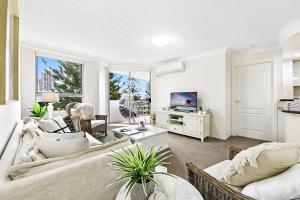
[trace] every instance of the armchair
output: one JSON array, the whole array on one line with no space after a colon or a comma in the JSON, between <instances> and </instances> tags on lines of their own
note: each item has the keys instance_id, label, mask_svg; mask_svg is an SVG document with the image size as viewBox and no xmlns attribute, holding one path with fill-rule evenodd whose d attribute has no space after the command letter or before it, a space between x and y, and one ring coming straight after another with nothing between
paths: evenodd
<instances>
[{"instance_id":1,"label":"armchair","mask_svg":"<svg viewBox=\"0 0 300 200\"><path fill-rule=\"evenodd\" d=\"M80 130L86 132L87 132L96 138L103 135L107 136L107 115L92 115L95 116L91 119L85 119L81 116L79 116L80 118ZM67 115L72 116L72 108L73 109L77 112L73 112L74 113L82 113L75 110L79 108L76 107L80 107L80 103L73 102L68 104L67 104L65 110L66 108Z\"/></svg>"},{"instance_id":2,"label":"armchair","mask_svg":"<svg viewBox=\"0 0 300 200\"><path fill-rule=\"evenodd\" d=\"M220 181L216 178L204 170L197 167L191 162L187 162L186 164L188 175L188 180L201 194L204 200L253 200L253 199L243 194L235 189L224 183ZM229 158L230 160L238 153L242 150L231 146L231 147L228 148L229 152Z\"/></svg>"}]
</instances>

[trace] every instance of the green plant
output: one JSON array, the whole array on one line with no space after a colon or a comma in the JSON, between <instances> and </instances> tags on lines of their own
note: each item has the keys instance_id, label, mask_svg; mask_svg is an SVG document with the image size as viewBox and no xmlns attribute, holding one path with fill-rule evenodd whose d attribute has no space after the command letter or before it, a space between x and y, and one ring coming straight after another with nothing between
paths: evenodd
<instances>
[{"instance_id":1,"label":"green plant","mask_svg":"<svg viewBox=\"0 0 300 200\"><path fill-rule=\"evenodd\" d=\"M156 121L156 113L152 113L151 115L151 119L152 121Z\"/></svg>"},{"instance_id":2,"label":"green plant","mask_svg":"<svg viewBox=\"0 0 300 200\"><path fill-rule=\"evenodd\" d=\"M43 117L45 115L46 111L46 106L43 106L43 107L37 102L35 102L33 106L33 108L31 112L33 117Z\"/></svg>"},{"instance_id":3,"label":"green plant","mask_svg":"<svg viewBox=\"0 0 300 200\"><path fill-rule=\"evenodd\" d=\"M123 172L123 173L120 177L116 179L114 183L123 180L128 180L125 191L127 191L126 195L127 196L134 186L136 184L141 184L144 192L146 195L146 183L152 182L157 185L159 184L153 179L155 174L163 174L173 176L173 175L163 172L155 172L155 167L162 165L168 164L170 163L164 162L172 155L167 155L170 151L166 151L162 153L159 153L160 148L154 148L152 145L147 152L142 148L137 145L131 149L127 147L123 148L121 152L114 151L114 154L110 156L114 159L113 160L112 165L116 167L116 169Z\"/></svg>"}]
</instances>

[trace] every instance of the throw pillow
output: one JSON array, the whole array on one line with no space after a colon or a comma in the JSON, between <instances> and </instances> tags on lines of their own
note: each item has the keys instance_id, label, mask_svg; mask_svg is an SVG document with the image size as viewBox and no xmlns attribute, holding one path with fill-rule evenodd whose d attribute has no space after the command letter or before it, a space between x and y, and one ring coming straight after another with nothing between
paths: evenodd
<instances>
[{"instance_id":1,"label":"throw pillow","mask_svg":"<svg viewBox=\"0 0 300 200\"><path fill-rule=\"evenodd\" d=\"M54 133L70 133L71 131L67 125L64 121L62 117L58 117L54 118L45 120L40 120L39 123L39 127L43 130L47 132Z\"/></svg>"},{"instance_id":2,"label":"throw pillow","mask_svg":"<svg viewBox=\"0 0 300 200\"><path fill-rule=\"evenodd\" d=\"M281 200L296 199L300 198L300 179L297 177L300 177L300 165L299 163L292 166L292 167L280 174L272 177L252 183L246 186L242 191L242 193L254 199L260 199L265 200L263 199Z\"/></svg>"},{"instance_id":3,"label":"throw pillow","mask_svg":"<svg viewBox=\"0 0 300 200\"><path fill-rule=\"evenodd\" d=\"M75 132L73 133L64 134L54 133L47 133L43 135L43 136L47 138L58 139L68 139L81 138L85 138L86 136L85 132Z\"/></svg>"},{"instance_id":4,"label":"throw pillow","mask_svg":"<svg viewBox=\"0 0 300 200\"><path fill-rule=\"evenodd\" d=\"M72 118L69 116L67 116L63 118L64 121L67 125L71 132L76 132L75 126L74 126Z\"/></svg>"},{"instance_id":5,"label":"throw pillow","mask_svg":"<svg viewBox=\"0 0 300 200\"><path fill-rule=\"evenodd\" d=\"M36 139L36 142L40 151L48 158L61 157L65 156L89 149L89 144L87 138L83 138L63 139L54 139L45 137L41 137Z\"/></svg>"},{"instance_id":6,"label":"throw pillow","mask_svg":"<svg viewBox=\"0 0 300 200\"><path fill-rule=\"evenodd\" d=\"M80 117L76 116L71 116L72 121L75 129L77 133L78 132L81 130L80 125Z\"/></svg>"},{"instance_id":7,"label":"throw pillow","mask_svg":"<svg viewBox=\"0 0 300 200\"><path fill-rule=\"evenodd\" d=\"M281 143L271 142L269 143L264 143L247 149L243 151L236 155L230 164L225 170L223 180L228 184L235 186L244 186L250 183L273 176L284 171L294 164L298 162L298 158L299 150L297 145L289 143Z\"/></svg>"}]
</instances>

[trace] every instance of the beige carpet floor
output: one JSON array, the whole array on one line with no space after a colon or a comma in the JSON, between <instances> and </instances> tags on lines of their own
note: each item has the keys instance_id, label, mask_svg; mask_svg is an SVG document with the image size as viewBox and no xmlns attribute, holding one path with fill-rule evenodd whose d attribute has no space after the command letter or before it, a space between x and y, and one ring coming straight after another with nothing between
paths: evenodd
<instances>
[{"instance_id":1,"label":"beige carpet floor","mask_svg":"<svg viewBox=\"0 0 300 200\"><path fill-rule=\"evenodd\" d=\"M215 138L206 139L204 143L197 139L193 138L172 133L169 133L169 148L173 156L168 160L171 164L167 166L169 172L185 179L187 178L187 174L185 164L185 162L190 161L194 163L200 168L205 168L224 160L228 159L228 152L227 148L232 145L236 147L243 148L247 148L261 143L265 141L253 139L237 136L233 136L224 141L224 140L215 139ZM112 129L115 128L110 126L108 129L108 135L99 139L104 143L106 143L113 140L113 134Z\"/></svg>"}]
</instances>

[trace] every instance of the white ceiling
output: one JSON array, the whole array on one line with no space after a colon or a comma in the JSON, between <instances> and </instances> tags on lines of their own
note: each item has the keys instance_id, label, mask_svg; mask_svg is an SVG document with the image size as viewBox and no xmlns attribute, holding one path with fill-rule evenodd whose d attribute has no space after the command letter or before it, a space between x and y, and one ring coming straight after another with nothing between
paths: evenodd
<instances>
[{"instance_id":1,"label":"white ceiling","mask_svg":"<svg viewBox=\"0 0 300 200\"><path fill-rule=\"evenodd\" d=\"M255 44L257 48L266 48L278 46L278 33L281 27L293 20L300 17L300 0L19 0L21 24L21 42L28 44L69 53L101 59L108 62L129 63L154 63L166 60L196 55L219 48L230 47L236 51L244 50L245 46ZM171 37L171 43L164 47L155 47L150 43L151 35L166 34Z\"/></svg>"}]
</instances>

